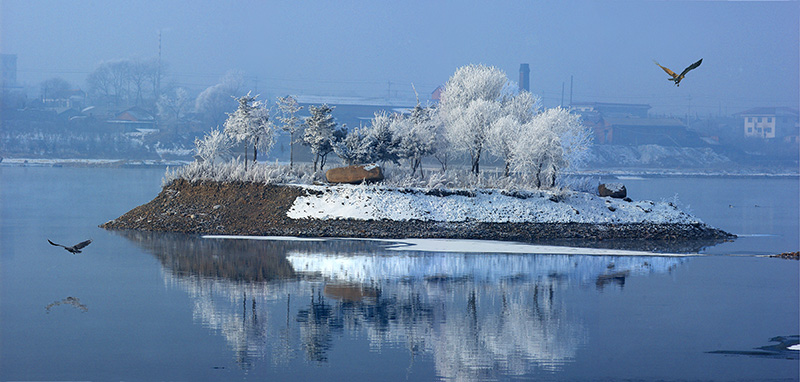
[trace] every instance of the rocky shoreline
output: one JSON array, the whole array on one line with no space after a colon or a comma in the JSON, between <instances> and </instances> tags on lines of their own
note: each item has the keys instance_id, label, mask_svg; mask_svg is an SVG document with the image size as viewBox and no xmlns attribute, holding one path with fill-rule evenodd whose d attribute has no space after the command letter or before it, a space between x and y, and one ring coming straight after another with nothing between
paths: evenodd
<instances>
[{"instance_id":1,"label":"rocky shoreline","mask_svg":"<svg viewBox=\"0 0 800 382\"><path fill-rule=\"evenodd\" d=\"M286 214L297 197L307 195L308 190L297 186L260 184L245 182L191 182L184 180L177 180L163 188L157 197L117 218L101 225L104 229L174 232L194 234L370 238L392 239L413 238L439 238L501 240L544 244L644 250L659 252L696 252L704 247L735 239L734 235L703 224L661 224L643 223L621 224L559 223L492 223L472 221L460 222L369 220L344 219L334 220L306 219L290 219Z\"/></svg>"}]
</instances>

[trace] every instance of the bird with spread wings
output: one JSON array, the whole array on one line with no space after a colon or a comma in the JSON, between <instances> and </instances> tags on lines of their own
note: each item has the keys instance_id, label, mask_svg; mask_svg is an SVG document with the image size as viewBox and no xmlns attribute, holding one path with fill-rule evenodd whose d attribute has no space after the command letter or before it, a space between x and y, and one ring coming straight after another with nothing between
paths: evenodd
<instances>
[{"instance_id":1,"label":"bird with spread wings","mask_svg":"<svg viewBox=\"0 0 800 382\"><path fill-rule=\"evenodd\" d=\"M655 64L661 68L672 77L667 80L673 81L677 87L679 86L681 81L689 71L694 69L698 67L702 63L703 59L701 59L686 68L679 74L677 74L671 70L659 64L657 61L653 60Z\"/></svg>"},{"instance_id":2,"label":"bird with spread wings","mask_svg":"<svg viewBox=\"0 0 800 382\"><path fill-rule=\"evenodd\" d=\"M48 238L48 241L51 245L55 246L59 246L74 254L81 253L81 249L89 245L92 241L91 239L81 242L73 246L67 246L60 244L55 243L51 241Z\"/></svg>"}]
</instances>

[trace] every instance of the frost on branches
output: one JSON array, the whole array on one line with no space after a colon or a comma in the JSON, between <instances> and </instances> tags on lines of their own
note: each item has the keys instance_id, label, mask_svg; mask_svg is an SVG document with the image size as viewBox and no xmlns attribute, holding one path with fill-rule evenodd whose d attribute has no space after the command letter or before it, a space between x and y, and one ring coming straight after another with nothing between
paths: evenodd
<instances>
[{"instance_id":1,"label":"frost on branches","mask_svg":"<svg viewBox=\"0 0 800 382\"><path fill-rule=\"evenodd\" d=\"M377 112L368 125L355 127L349 131L337 124L333 116L334 108L327 105L308 106L310 116L303 118L296 117L301 108L291 95L277 100L279 127L290 134L293 144L296 136L313 154L313 171L323 170L329 154L333 152L347 165L373 163L402 165L408 170L392 179L390 174L387 181L403 184L444 185L459 187L484 186L502 188L534 189L551 188L565 184L563 170L584 160L592 140L591 130L582 125L578 116L563 108L544 109L539 98L526 91L518 91L501 70L483 65L470 65L458 69L447 82L439 105L426 107L419 105L404 113ZM244 143L246 157L249 146L253 145L255 162L257 149L270 149L274 141L274 129L262 104L249 94L237 99L239 107L225 122L224 135L215 130L203 140L197 140L199 158L213 167L215 160L226 155L230 142ZM480 161L488 154L503 161L503 171L492 179L480 172ZM441 173L430 172L427 178L422 171L422 160L433 156L441 165ZM458 157L469 158L469 173L448 168L448 161ZM292 157L288 169L294 166Z\"/></svg>"},{"instance_id":2,"label":"frost on branches","mask_svg":"<svg viewBox=\"0 0 800 382\"><path fill-rule=\"evenodd\" d=\"M267 110L260 101L256 100L257 96L251 96L249 91L246 95L236 99L239 105L236 111L230 114L224 125L224 131L235 143L244 143L245 149L245 170L247 167L247 154L248 146L253 145L253 162L257 162L257 154L259 148L267 152L271 149L275 142L273 125L269 122L269 114Z\"/></svg>"},{"instance_id":3,"label":"frost on branches","mask_svg":"<svg viewBox=\"0 0 800 382\"><path fill-rule=\"evenodd\" d=\"M297 141L296 137L302 128L302 124L297 114L302 108L297 101L296 97L290 96L280 97L276 101L280 114L276 117L281 123L280 128L284 131L289 133L290 137L290 168L294 166L294 145Z\"/></svg>"},{"instance_id":4,"label":"frost on branches","mask_svg":"<svg viewBox=\"0 0 800 382\"><path fill-rule=\"evenodd\" d=\"M468 155L473 173L477 175L479 171L480 158L486 146L490 128L502 115L500 102L503 91L508 80L504 72L496 68L479 65L470 65L459 68L446 84L438 111L444 124L444 131L454 151Z\"/></svg>"},{"instance_id":5,"label":"frost on branches","mask_svg":"<svg viewBox=\"0 0 800 382\"><path fill-rule=\"evenodd\" d=\"M302 143L309 147L314 156L313 167L315 172L323 169L326 162L327 155L333 152L335 144L345 137L345 130L338 127L332 115L333 108L325 104L319 106L309 106L309 111L311 115L304 120L305 130Z\"/></svg>"},{"instance_id":6,"label":"frost on branches","mask_svg":"<svg viewBox=\"0 0 800 382\"><path fill-rule=\"evenodd\" d=\"M408 116L402 116L396 120L396 133L400 140L400 145L397 151L398 158L408 160L412 178L419 168L420 177L424 176L422 171L421 164L422 158L428 156L433 155L436 151L437 146L436 131L436 126L433 109L429 108L424 108L418 103Z\"/></svg>"},{"instance_id":7,"label":"frost on branches","mask_svg":"<svg viewBox=\"0 0 800 382\"><path fill-rule=\"evenodd\" d=\"M579 117L562 108L541 110L539 99L525 91L515 93L503 72L496 68L479 65L470 65L458 69L445 86L439 111L446 138L454 152L469 155L472 173L478 176L480 157L485 150L504 160L504 175L509 176L514 172L524 181L531 181L536 188L554 187L560 170L578 162L584 157L591 143L591 131L580 123Z\"/></svg>"},{"instance_id":8,"label":"frost on branches","mask_svg":"<svg viewBox=\"0 0 800 382\"><path fill-rule=\"evenodd\" d=\"M220 158L224 159L229 153L231 142L228 137L217 129L212 129L203 139L195 138L196 154L202 163L210 167L214 166L216 159Z\"/></svg>"}]
</instances>

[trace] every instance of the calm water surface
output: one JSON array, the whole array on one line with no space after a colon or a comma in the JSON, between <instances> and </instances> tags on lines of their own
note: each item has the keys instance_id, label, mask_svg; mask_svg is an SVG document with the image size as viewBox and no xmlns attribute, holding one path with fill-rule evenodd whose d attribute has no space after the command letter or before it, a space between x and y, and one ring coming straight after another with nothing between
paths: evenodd
<instances>
[{"instance_id":1,"label":"calm water surface","mask_svg":"<svg viewBox=\"0 0 800 382\"><path fill-rule=\"evenodd\" d=\"M634 199L674 200L711 225L742 235L741 239L702 250L706 256L679 257L566 256L413 252L387 248L387 243L357 240L269 241L210 239L184 235L105 231L96 226L152 199L159 191L163 169L131 169L0 167L0 380L219 380L223 379L326 380L502 380L515 379L574 380L642 379L647 380L798 380L798 352L782 349L775 336L790 344L798 333L798 262L752 256L798 249L798 178L659 178L623 180ZM76 256L47 243L47 239L70 245L91 237L95 242Z\"/></svg>"}]
</instances>

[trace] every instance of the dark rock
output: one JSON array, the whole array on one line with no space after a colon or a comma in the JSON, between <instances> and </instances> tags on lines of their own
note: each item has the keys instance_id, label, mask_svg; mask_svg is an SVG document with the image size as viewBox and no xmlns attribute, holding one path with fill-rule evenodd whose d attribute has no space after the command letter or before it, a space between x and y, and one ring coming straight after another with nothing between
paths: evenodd
<instances>
[{"instance_id":1,"label":"dark rock","mask_svg":"<svg viewBox=\"0 0 800 382\"><path fill-rule=\"evenodd\" d=\"M326 178L329 183L341 183L356 184L378 182L384 179L381 167L375 164L370 164L366 165L357 165L330 169L326 173Z\"/></svg>"},{"instance_id":2,"label":"dark rock","mask_svg":"<svg viewBox=\"0 0 800 382\"><path fill-rule=\"evenodd\" d=\"M609 183L607 184L600 184L598 187L598 192L599 196L604 197L609 197L622 199L627 197L627 191L624 185L620 183Z\"/></svg>"},{"instance_id":3,"label":"dark rock","mask_svg":"<svg viewBox=\"0 0 800 382\"><path fill-rule=\"evenodd\" d=\"M788 252L779 254L773 255L769 256L775 258L780 258L794 260L800 260L800 252Z\"/></svg>"}]
</instances>

